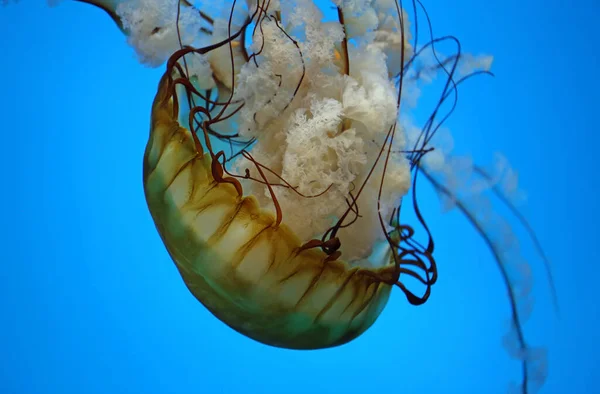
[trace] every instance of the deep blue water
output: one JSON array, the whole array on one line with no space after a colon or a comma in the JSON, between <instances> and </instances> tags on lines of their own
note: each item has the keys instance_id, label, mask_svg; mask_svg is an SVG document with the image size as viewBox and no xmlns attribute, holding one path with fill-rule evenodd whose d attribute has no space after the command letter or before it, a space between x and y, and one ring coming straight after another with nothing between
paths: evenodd
<instances>
[{"instance_id":1,"label":"deep blue water","mask_svg":"<svg viewBox=\"0 0 600 394\"><path fill-rule=\"evenodd\" d=\"M283 350L264 346L237 334L207 312L188 292L161 242L146 207L142 188L141 163L148 132L149 110L162 69L142 68L113 22L96 8L66 0L54 9L39 1L25 0L0 10L0 131L4 148L0 158L1 177L0 394L226 393L385 393L412 394L463 393L505 393L509 382L520 379L520 364L508 357L501 344L509 311L506 292L490 253L474 231L456 211L442 216L432 197L426 210L436 239L440 278L428 303L421 307L411 307L397 290L377 323L359 339L339 348L309 352ZM600 16L598 3L588 0L569 3L537 0L521 1L430 0L426 2L437 35L455 34L468 52L493 54L495 79L481 78L461 90L459 107L449 124L459 149L486 163L495 151L502 151L517 169L530 201L523 209L552 259L561 312L559 320L553 312L543 269L529 242L523 246L534 267L536 310L524 329L530 343L549 348L549 376L542 393L595 393L600 336L597 288L598 263L598 146L597 119L599 82L598 34L593 25Z\"/></svg>"}]
</instances>

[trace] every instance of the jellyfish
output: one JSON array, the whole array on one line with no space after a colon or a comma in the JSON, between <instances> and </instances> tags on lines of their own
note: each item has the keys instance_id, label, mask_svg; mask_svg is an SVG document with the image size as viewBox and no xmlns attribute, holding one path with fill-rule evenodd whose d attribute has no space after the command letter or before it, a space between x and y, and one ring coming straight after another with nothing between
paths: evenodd
<instances>
[{"instance_id":1,"label":"jellyfish","mask_svg":"<svg viewBox=\"0 0 600 394\"><path fill-rule=\"evenodd\" d=\"M514 389L525 394L541 387L546 375L545 349L529 347L521 329L531 309L531 268L519 254L519 242L507 220L495 211L492 196L508 207L532 238L551 277L546 258L531 228L516 207L519 191L516 174L503 157L497 156L494 168L488 170L452 153L452 142L443 125L456 106L457 87L473 77L490 75L491 57L465 54L455 36L434 37L427 12L421 1L377 0L331 0L334 18L329 21L313 0L236 0L197 3L186 0L78 0L104 9L121 29L142 65L165 68L151 109L150 132L143 160L143 182L147 204L159 235L189 291L218 319L243 335L268 345L291 349L320 349L342 345L356 339L373 325L386 306L393 288L397 288L412 306L426 303L438 278L435 244L417 189L423 180L432 184L445 208L459 210L489 247L505 283L512 312L505 342L512 355L522 363L523 379ZM408 114L415 107L420 87L442 76L440 95L425 123L419 128ZM418 35L417 24L427 25L429 36ZM449 54L437 49L447 43L455 47Z\"/></svg>"}]
</instances>

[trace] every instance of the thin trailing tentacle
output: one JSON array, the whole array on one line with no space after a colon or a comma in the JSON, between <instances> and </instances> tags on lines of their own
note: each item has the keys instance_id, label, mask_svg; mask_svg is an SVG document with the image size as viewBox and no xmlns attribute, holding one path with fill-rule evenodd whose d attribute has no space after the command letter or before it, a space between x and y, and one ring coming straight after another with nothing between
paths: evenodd
<instances>
[{"instance_id":1,"label":"thin trailing tentacle","mask_svg":"<svg viewBox=\"0 0 600 394\"><path fill-rule=\"evenodd\" d=\"M512 253L518 252L518 244L510 228L500 217L485 209L481 209L481 200L471 200L469 195L463 196L449 187L440 176L424 167L418 169L440 194L452 199L455 205L474 227L491 251L501 275L509 297L511 312L511 329L506 338L506 345L514 357L521 360L523 379L520 385L520 393L525 394L531 393L530 386L536 384L540 387L545 379L546 373L545 367L546 357L545 352L541 349L532 348L528 345L524 335L523 324L527 317L529 304L528 295L530 288L530 273L526 265L518 265L519 256ZM511 339L516 339L517 348L511 343Z\"/></svg>"},{"instance_id":2,"label":"thin trailing tentacle","mask_svg":"<svg viewBox=\"0 0 600 394\"><path fill-rule=\"evenodd\" d=\"M531 284L529 280L528 264L519 265L520 256L511 254L518 249L517 237L512 237L512 230L499 216L495 217L487 205L480 205L481 200L472 200L471 197L483 198L472 194L461 195L469 190L453 184L454 179L443 179L443 175L453 176L457 174L436 173L424 166L423 159L432 152L430 142L455 109L457 102L457 86L473 76L484 74L493 75L486 70L476 71L459 78L457 74L457 66L462 57L460 43L455 37L449 36L438 38L434 37L428 14L421 2L417 1L425 13L426 22L431 39L420 48L415 48L415 53L407 62L405 69L413 68L416 73L415 79L419 80L421 71L430 72L442 71L445 78L444 86L437 103L421 130L412 148L413 152L408 155L416 179L418 173L422 173L431 182L438 193L451 199L465 216L468 221L472 223L492 252L507 288L512 312L511 319L511 328L504 341L512 356L522 361L523 379L518 390L523 394L530 394L534 385L540 388L545 379L546 371L545 363L546 359L545 350L529 347L523 334L523 324L529 312L526 308L531 306L527 304ZM511 205L509 200L505 198L505 202L529 232L546 265L547 273L551 272L546 257L530 226L520 213ZM435 45L444 41L453 42L457 48L456 53L443 59L439 59ZM414 64L417 58L423 54L425 49L430 49L435 60L434 65L418 70ZM441 106L451 97L449 111L436 122ZM416 181L413 185L413 207L418 213L418 202L416 198ZM549 275L555 303L556 297L551 275ZM499 191L490 187L491 191L503 199L504 195L498 195ZM396 226L399 222L399 209L397 213ZM421 224L427 229L424 219ZM416 244L413 250L420 250ZM479 174L486 179L484 172Z\"/></svg>"},{"instance_id":3,"label":"thin trailing tentacle","mask_svg":"<svg viewBox=\"0 0 600 394\"><path fill-rule=\"evenodd\" d=\"M536 233L525 217L510 200L504 191L497 185L493 185L491 189L494 194L498 197L501 202L505 204L525 229L532 241L536 250L543 262L548 280L549 285L552 298L553 305L558 315L560 313L557 294L550 261L545 252L538 238ZM475 165L473 169L476 173L480 175L485 179L492 182L493 178L487 171L480 167Z\"/></svg>"}]
</instances>

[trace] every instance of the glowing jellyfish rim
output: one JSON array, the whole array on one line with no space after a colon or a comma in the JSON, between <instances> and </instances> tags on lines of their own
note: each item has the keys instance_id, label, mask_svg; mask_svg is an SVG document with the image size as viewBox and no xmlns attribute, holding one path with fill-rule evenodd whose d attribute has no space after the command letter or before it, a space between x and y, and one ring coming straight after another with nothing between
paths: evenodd
<instances>
[{"instance_id":1,"label":"glowing jellyfish rim","mask_svg":"<svg viewBox=\"0 0 600 394\"><path fill-rule=\"evenodd\" d=\"M402 290L411 304L418 305L426 301L437 278L433 239L418 205L416 194L417 175L422 174L440 194L446 195L474 226L492 252L503 277L511 301L512 324L520 350L516 356L523 361L522 393L526 393L531 375L545 372L530 369L535 361L530 348L525 342L514 284L506 267L501 245L493 239L467 201L421 165L421 161L431 150L430 141L455 108L457 86L473 75L490 73L486 71L479 71L454 79L462 55L459 41L451 36L433 38L429 16L420 1L411 1L415 26L419 9L424 13L430 33L430 41L421 47L417 46L417 33L414 38L414 52L405 63L407 24L404 19L406 10L399 1L394 1L400 37L400 69L398 74L396 118L390 127L369 174L355 196L351 191L346 200L348 206L343 216L318 239L309 240L294 248L296 255L311 254L321 260L321 273L315 277L317 282L325 270L336 265L346 271L352 271L334 294L341 294L351 279L362 276L388 287L372 320L359 332L315 348L334 346L353 340L372 325L385 306L391 289L395 284ZM229 159L223 150L214 152L211 146L211 136L221 139L223 135L211 129L213 122L211 112L216 106L224 104L219 96L214 100L208 90L204 97L191 80L185 55L196 53L203 55L220 48L228 48L232 67L229 98L217 116L218 122L232 102L236 82L235 46L245 51L244 36L249 25L254 22L252 38L259 29L264 44L263 23L266 18L281 21L281 9L269 14L271 0L249 1L250 13L239 29L231 31L236 0L233 0L229 17L227 37L217 43L199 48L182 45L179 21L182 5L194 9L212 26L214 20L205 13L194 8L193 4L180 0L177 4L176 30L180 48L170 56L153 105L152 127L144 162L144 184L149 207L162 238L192 293L221 320L243 334L268 344L270 340L262 340L237 327L195 292L205 294L205 290L193 290L186 278L186 268L178 263L177 254L168 244L170 235L166 229L169 215L161 211L166 209L154 194L163 184L165 173L174 170L167 166L157 172L163 156L175 160L185 156L193 168L196 164L201 177L212 185L211 190L226 190L218 198L226 198L227 194L237 194L239 207L225 227L225 233L245 206L250 205L251 220L269 220L286 237L288 231L282 217L283 213L265 172L270 171L288 188L296 192L296 188L255 159L243 148L239 153L253 164L260 177L253 180L266 184L275 207L276 218L270 220L252 197L244 197L239 177L247 181L250 177L248 170L243 176L226 170ZM397 126L404 79L421 52L429 46L433 52L437 70L442 70L447 76L445 87L436 106L410 151L406 151L410 163L412 202L415 213L428 238L425 246L415 241L413 228L400 222L401 202L386 221L382 216L380 206L383 184ZM336 234L350 213L359 218L358 201L361 192L382 157L385 157L377 201L377 214L386 240L392 252L393 263L379 268L351 267L339 260L342 245ZM532 229L506 195L493 183L491 174L479 167L473 166L474 173L490 183L492 192L505 204L525 227L544 260L556 306L556 296L547 260ZM348 51L349 26L344 19L346 7L355 3L350 0L334 0L343 34L337 51L338 65L349 76L350 58ZM123 31L127 30L116 11L121 0L76 0L95 5L106 11ZM434 46L444 41L454 41L458 48L455 56L440 60ZM418 297L401 282L400 275L410 275L426 286L423 295ZM179 96L186 98L189 109L188 130L180 126ZM449 112L436 125L435 118L442 105L452 94L455 100ZM298 49L303 67L302 77L291 99L293 101L304 77L304 59L297 41L277 24L280 29ZM194 104L194 95L205 99L206 108ZM177 169L164 192L176 181L183 167ZM245 62L256 61L256 52L249 56L245 53ZM543 383L543 376L533 376L537 383ZM424 272L424 278L414 271L414 266ZM211 63L211 70L216 81L217 71ZM199 114L206 117L201 121L195 117ZM154 33L158 33L162 26L157 26ZM372 298L377 293L377 289L372 291ZM159 171L163 177L154 176ZM309 289L316 283L312 280ZM227 114L226 119L236 112ZM231 142L232 136L225 136ZM198 135L205 137L202 142ZM221 85L227 84L223 78ZM353 318L360 316L361 310Z\"/></svg>"}]
</instances>

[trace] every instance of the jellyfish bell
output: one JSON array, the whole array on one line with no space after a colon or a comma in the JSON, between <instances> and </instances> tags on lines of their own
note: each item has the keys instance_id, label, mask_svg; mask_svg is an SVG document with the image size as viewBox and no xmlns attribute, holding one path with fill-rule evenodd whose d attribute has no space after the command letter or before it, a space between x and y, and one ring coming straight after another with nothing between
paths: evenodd
<instances>
[{"instance_id":1,"label":"jellyfish bell","mask_svg":"<svg viewBox=\"0 0 600 394\"><path fill-rule=\"evenodd\" d=\"M512 209L513 173L505 167L492 173L452 154L434 141L447 115L439 114L442 104L454 98L457 86L474 75L489 73L490 57L476 58L460 53L444 56L433 48L442 41L458 42L451 37L420 42L410 34L409 13L393 0L333 0L337 18L327 21L312 0L230 1L219 7L199 7L185 0L80 0L103 8L121 28L142 63L154 67L166 64L152 108L150 133L143 161L144 186L147 203L158 232L190 292L219 319L242 334L268 345L294 349L320 349L344 344L363 334L383 312L393 287L398 287L412 305L426 302L438 277L433 240L417 197L417 180L429 180L435 190L471 222L491 249L509 291L513 312L507 344L529 372L520 385L525 393L533 376L543 382L542 353L526 346L521 329L530 286L528 267L521 259L509 225L491 210L486 193L497 196ZM400 114L410 102L407 92L434 75L447 75L438 104L422 128L417 128ZM407 209L412 210L413 222L407 222Z\"/></svg>"},{"instance_id":2,"label":"jellyfish bell","mask_svg":"<svg viewBox=\"0 0 600 394\"><path fill-rule=\"evenodd\" d=\"M255 178L250 170L243 176L225 173L226 159L224 152L213 152L208 135L209 121L203 124L204 144L178 122L178 96L175 88L179 75L173 76L169 67L160 84L153 108L151 133L144 160L144 181L147 201L159 232L190 291L214 314L237 331L266 344L294 349L312 349L336 346L352 340L372 325L385 306L393 284L398 283L399 269L406 264L401 255L390 248L375 252L362 246L351 250L357 257L347 262L341 259L346 241L340 230L344 218L358 205L356 201L340 207L343 213L334 226L322 227L326 234L321 239L299 236L294 227L309 234L316 231L305 227L312 226L318 228L308 217L294 226L287 225L286 213L275 190L276 184L265 175L273 169L260 163L246 151L239 156L251 163L259 177ZM243 180L252 180L268 190L270 199L266 210L255 196L244 192ZM399 229L394 229L388 237L400 239ZM435 274L435 266L425 268L429 277ZM303 214L308 215L315 207L310 205ZM191 91L195 90L192 84L182 82ZM317 116L319 108L312 108L313 116ZM414 302L419 302L417 297L408 292ZM433 284L434 278L427 278L428 285ZM294 193L301 200L309 197ZM322 210L337 206L326 204ZM188 124L196 121L191 115ZM379 217L371 213L373 221ZM267 209L274 203L276 209ZM326 187L322 195L332 188ZM287 191L293 188L287 184Z\"/></svg>"},{"instance_id":3,"label":"jellyfish bell","mask_svg":"<svg viewBox=\"0 0 600 394\"><path fill-rule=\"evenodd\" d=\"M264 343L288 348L309 349L329 347L350 341L370 327L383 309L401 270L409 271L400 253L391 247L374 250L373 243L400 242L400 229L387 224L389 234L377 237L381 224L377 208L389 216L398 191L407 192L411 183L408 162L395 152L396 160L387 160L387 166L395 171L388 178L395 183L384 190L377 178L383 177L384 156L379 154L379 167L368 161L374 152L384 152L384 146L363 141L381 134L393 134L397 108L397 96L380 49L370 48L371 60L340 43L344 41L342 25L318 23L318 9L309 1L294 18L286 18L285 10L248 6L247 14L233 27L234 9L226 23L214 21L211 43L199 49L182 49L170 57L154 104L151 133L144 163L146 197L156 226L191 292L214 314L237 331ZM213 148L212 136L232 140L233 136L256 140L251 153L243 148L237 158ZM191 63L199 60L210 65L213 79L211 86L220 86L213 101L204 84L190 77ZM253 55L246 54L242 36L246 26L255 19ZM238 127L226 136L213 130L236 112ZM133 35L155 30L125 19L122 23ZM302 29L307 41L299 43L282 26L287 24L287 30ZM435 265L424 266L427 278L423 280L429 286L434 282ZM365 201L378 199L387 204L358 210ZM116 11L132 19L134 13L124 5ZM344 73L340 74L334 62L342 60ZM405 290L415 303L420 298ZM148 51L144 43L138 53ZM356 58L356 71L350 68ZM353 229L363 225L362 233Z\"/></svg>"},{"instance_id":4,"label":"jellyfish bell","mask_svg":"<svg viewBox=\"0 0 600 394\"><path fill-rule=\"evenodd\" d=\"M309 349L328 347L347 342L366 330L375 320L387 302L391 287L383 285L375 275L393 277L393 271L387 268L366 272L334 258L321 250L305 247L297 236L276 214L260 207L256 197L244 195L242 187L233 177L224 177L221 164L194 140L188 130L178 124L173 108L171 79L166 75L161 81L153 109L151 134L144 160L144 181L147 201L158 230L190 291L216 316L237 331L266 344L288 348Z\"/></svg>"}]
</instances>

